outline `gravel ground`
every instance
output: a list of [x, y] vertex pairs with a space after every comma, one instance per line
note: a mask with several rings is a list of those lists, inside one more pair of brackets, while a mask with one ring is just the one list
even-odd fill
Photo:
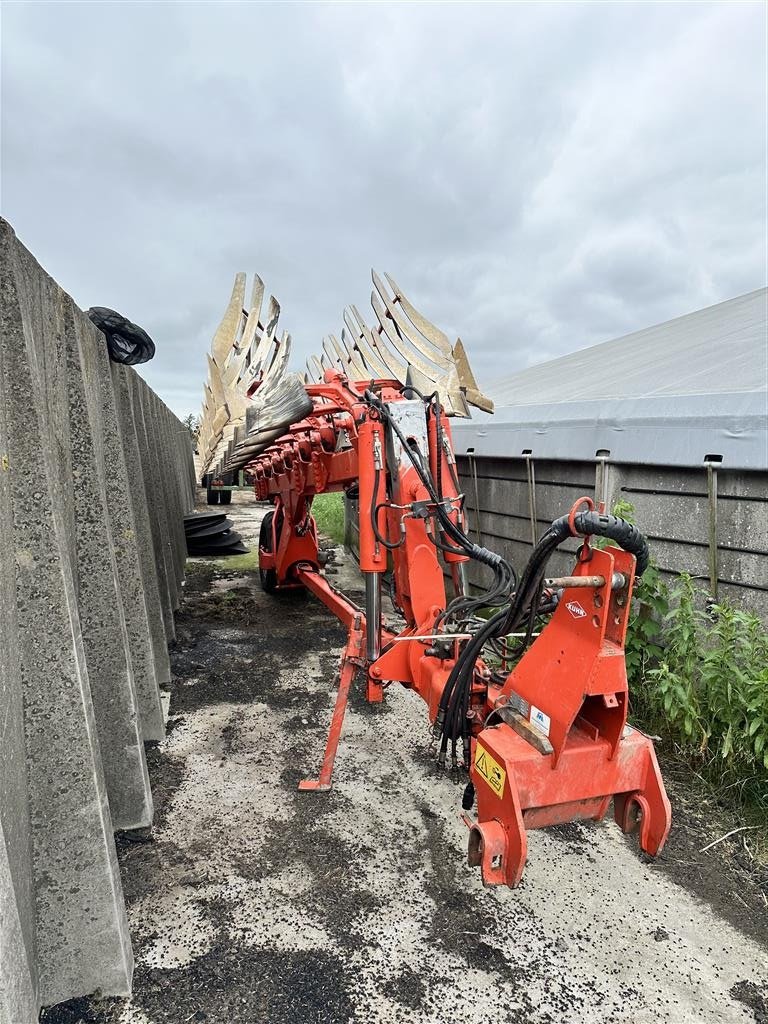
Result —
[[[133, 1000], [74, 1000], [42, 1015], [46, 1024], [229, 1024], [233, 1022], [404, 1024], [598, 1022], [702, 1022], [768, 1021], [768, 914], [750, 863], [741, 863], [736, 838], [702, 855], [697, 851], [728, 821], [712, 815], [676, 782], [671, 794], [678, 813], [667, 850], [656, 863], [641, 855], [612, 823], [576, 824], [530, 834], [527, 871], [518, 890], [486, 890], [465, 859], [467, 833], [459, 817], [461, 790], [438, 772], [427, 754], [429, 739], [424, 707], [416, 696], [392, 686], [383, 706], [368, 706], [356, 688], [341, 740], [332, 793], [298, 793], [296, 783], [319, 768], [343, 632], [324, 608], [307, 595], [263, 596], [255, 572], [236, 573], [199, 558], [191, 563], [173, 658], [174, 680], [169, 736], [149, 753], [158, 820], [150, 833], [119, 837], [118, 847], [136, 954]], [[238, 494], [229, 511], [248, 544], [257, 545], [258, 524], [265, 510]], [[359, 577], [338, 552], [331, 569], [346, 591], [360, 591]]]

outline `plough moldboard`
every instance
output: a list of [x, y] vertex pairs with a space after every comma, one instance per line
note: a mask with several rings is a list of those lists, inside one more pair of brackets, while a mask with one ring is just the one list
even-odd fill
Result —
[[[348, 628], [329, 734], [318, 777], [301, 782], [302, 791], [329, 790], [351, 683], [359, 673], [370, 702], [382, 702], [387, 685], [396, 682], [417, 692], [427, 705], [437, 762], [456, 775], [467, 774], [462, 806], [469, 831], [469, 863], [480, 866], [485, 884], [518, 884], [526, 861], [528, 830], [577, 819], [602, 819], [611, 807], [623, 832], [638, 832], [641, 849], [654, 855], [662, 848], [669, 830], [671, 813], [651, 740], [627, 723], [628, 693], [623, 645], [634, 584], [648, 564], [647, 542], [638, 530], [582, 497], [541, 535], [525, 566], [513, 567], [505, 558], [470, 539], [451, 436], [450, 417], [468, 417], [470, 405], [491, 413], [493, 405], [479, 390], [460, 339], [454, 342], [418, 312], [391, 277], [374, 274], [371, 301], [377, 324], [370, 328], [354, 305], [345, 310], [340, 338], [329, 334], [303, 377], [287, 371], [291, 338], [277, 329], [280, 307], [272, 297], [263, 311], [264, 285], [256, 276], [248, 310], [244, 309], [245, 274], [237, 275], [230, 302], [213, 342], [198, 445], [200, 478], [210, 488], [244, 469], [258, 499], [274, 505], [262, 522], [259, 552], [261, 584], [269, 592], [303, 586], [321, 600]], [[321, 570], [312, 502], [317, 494], [336, 491], [356, 495], [359, 506], [360, 567], [365, 581], [365, 608], [360, 608], [332, 586]], [[547, 577], [548, 558], [565, 539], [583, 538], [571, 577]], [[486, 566], [491, 582], [483, 593], [468, 592], [463, 568], [470, 558]], [[387, 577], [398, 625], [387, 625], [382, 615], [382, 580]], [[609, 547], [594, 548], [590, 537], [608, 538]]]

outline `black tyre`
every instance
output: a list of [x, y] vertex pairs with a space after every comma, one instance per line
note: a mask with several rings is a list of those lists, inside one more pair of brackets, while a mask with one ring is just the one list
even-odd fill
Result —
[[[272, 552], [272, 525], [275, 513], [271, 510], [263, 519], [260, 527], [259, 548], [267, 552]], [[277, 574], [275, 569], [262, 569], [260, 564], [259, 571], [260, 582], [262, 590], [268, 593], [273, 593], [277, 588]]]
[[232, 491], [228, 490], [218, 492], [219, 496], [219, 500], [221, 504], [226, 505], [231, 504], [232, 498]]

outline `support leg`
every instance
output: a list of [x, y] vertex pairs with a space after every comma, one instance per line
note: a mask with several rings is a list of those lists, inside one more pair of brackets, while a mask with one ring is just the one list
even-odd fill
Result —
[[358, 620], [351, 628], [348, 641], [342, 656], [338, 690], [328, 735], [322, 764], [318, 779], [304, 779], [299, 784], [299, 791], [327, 791], [331, 789], [332, 773], [348, 701], [350, 687], [355, 673], [363, 641], [363, 634]]

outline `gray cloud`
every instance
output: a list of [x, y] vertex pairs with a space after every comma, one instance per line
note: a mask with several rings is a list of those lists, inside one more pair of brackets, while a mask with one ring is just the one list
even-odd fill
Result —
[[22, 239], [81, 305], [111, 305], [146, 327], [158, 343], [158, 355], [142, 372], [179, 414], [198, 409], [205, 354], [237, 269], [257, 270], [282, 303], [281, 325], [294, 335], [296, 362], [318, 348], [322, 334], [339, 328], [345, 303], [368, 307], [370, 266], [390, 271], [430, 318], [467, 343], [479, 380], [487, 386], [515, 369], [721, 300], [765, 284], [765, 9], [762, 4], [548, 5], [36, 4], [6, 4], [3, 16], [3, 208]]

